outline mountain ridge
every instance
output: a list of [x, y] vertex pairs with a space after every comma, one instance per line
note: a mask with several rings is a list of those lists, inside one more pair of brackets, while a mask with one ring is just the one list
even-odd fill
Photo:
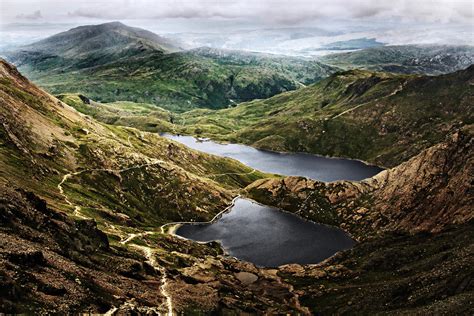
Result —
[[464, 69], [474, 63], [474, 46], [464, 45], [427, 45], [393, 45], [363, 49], [351, 52], [331, 54], [319, 58], [319, 60], [325, 63], [346, 69], [349, 68], [361, 68], [374, 71], [381, 71], [405, 74], [420, 74], [437, 75], [450, 73]]
[[179, 120], [175, 120], [178, 130], [185, 134], [196, 134], [218, 140], [243, 143], [268, 150], [302, 152], [359, 159], [384, 166], [394, 166], [404, 161], [428, 147], [442, 140], [446, 132], [453, 128], [467, 124], [472, 124], [474, 117], [471, 105], [474, 94], [473, 87], [474, 65], [454, 73], [439, 76], [399, 75], [354, 69], [338, 72], [319, 82], [297, 90], [284, 93], [265, 100], [256, 100], [240, 104], [235, 107], [216, 111], [196, 110], [182, 114]]

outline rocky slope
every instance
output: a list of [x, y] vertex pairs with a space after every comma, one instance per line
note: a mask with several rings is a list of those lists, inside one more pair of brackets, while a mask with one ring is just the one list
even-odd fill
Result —
[[296, 291], [303, 293], [300, 300], [313, 314], [400, 315], [425, 315], [429, 314], [444, 315], [467, 315], [473, 312], [474, 291], [472, 263], [474, 259], [473, 226], [472, 221], [468, 223], [449, 227], [437, 234], [419, 233], [412, 235], [400, 233], [387, 233], [382, 237], [361, 243], [349, 251], [339, 253], [324, 263], [306, 266], [292, 265], [281, 267], [279, 275], [294, 285]]
[[0, 311], [11, 313], [49, 313], [53, 312], [60, 313], [75, 311], [93, 311], [105, 313], [111, 306], [120, 304], [120, 297], [132, 296], [138, 304], [152, 304], [158, 306], [164, 298], [159, 295], [160, 277], [139, 255], [110, 246], [106, 234], [99, 230], [93, 220], [75, 221], [65, 214], [50, 209], [45, 202], [33, 193], [1, 186], [0, 191], [1, 226], [0, 231], [0, 288], [1, 294]]

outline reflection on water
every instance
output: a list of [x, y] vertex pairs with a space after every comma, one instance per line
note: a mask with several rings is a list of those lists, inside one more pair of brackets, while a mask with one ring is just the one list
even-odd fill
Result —
[[317, 263], [331, 256], [338, 251], [352, 247], [354, 242], [346, 233], [339, 229], [309, 222], [289, 213], [285, 213], [275, 208], [261, 205], [246, 199], [238, 198], [231, 210], [214, 223], [195, 225], [186, 224], [179, 228], [176, 233], [183, 237], [197, 241], [207, 241], [218, 240], [229, 254], [243, 260], [248, 261], [260, 266], [273, 267], [289, 263], [297, 263], [302, 264]]

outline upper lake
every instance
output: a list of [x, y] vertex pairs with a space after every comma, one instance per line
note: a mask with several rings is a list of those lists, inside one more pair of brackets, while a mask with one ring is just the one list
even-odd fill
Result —
[[177, 141], [191, 148], [207, 153], [223, 157], [229, 157], [239, 161], [244, 164], [260, 171], [288, 176], [301, 176], [316, 180], [328, 182], [340, 180], [352, 180], [357, 181], [371, 177], [383, 170], [379, 167], [366, 164], [360, 161], [348, 159], [336, 158], [330, 158], [321, 156], [302, 153], [281, 153], [262, 150], [248, 146], [239, 144], [222, 144], [207, 140], [200, 140], [191, 136], [163, 134], [164, 137]]

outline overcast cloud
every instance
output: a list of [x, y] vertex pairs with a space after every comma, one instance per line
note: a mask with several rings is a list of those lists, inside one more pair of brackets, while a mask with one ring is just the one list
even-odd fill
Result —
[[161, 0], [157, 1], [147, 0], [77, 0], [73, 1], [53, 0], [1, 0], [1, 19], [3, 23], [17, 22], [33, 18], [48, 21], [63, 22], [72, 18], [83, 19], [119, 20], [148, 19], [222, 19], [247, 21], [256, 19], [263, 24], [278, 25], [297, 25], [330, 19], [365, 20], [379, 20], [383, 19], [396, 20], [407, 23], [472, 23], [473, 13], [472, 0], [361, 0], [357, 1], [349, 0], [333, 0], [329, 1], [313, 0], [231, 0]]
[[[449, 44], [474, 44], [473, 0], [286, 0], [76, 0], [72, 1], [58, 0], [0, 0], [0, 51], [14, 48], [80, 25], [119, 21], [129, 25], [143, 28], [181, 41], [188, 48], [203, 46], [292, 54], [299, 54], [298, 50], [318, 47], [332, 41], [362, 38], [373, 38], [386, 44], [409, 44], [426, 43]], [[304, 39], [299, 39], [308, 28], [322, 29], [322, 33], [307, 34]], [[305, 31], [294, 31], [296, 27]]]

